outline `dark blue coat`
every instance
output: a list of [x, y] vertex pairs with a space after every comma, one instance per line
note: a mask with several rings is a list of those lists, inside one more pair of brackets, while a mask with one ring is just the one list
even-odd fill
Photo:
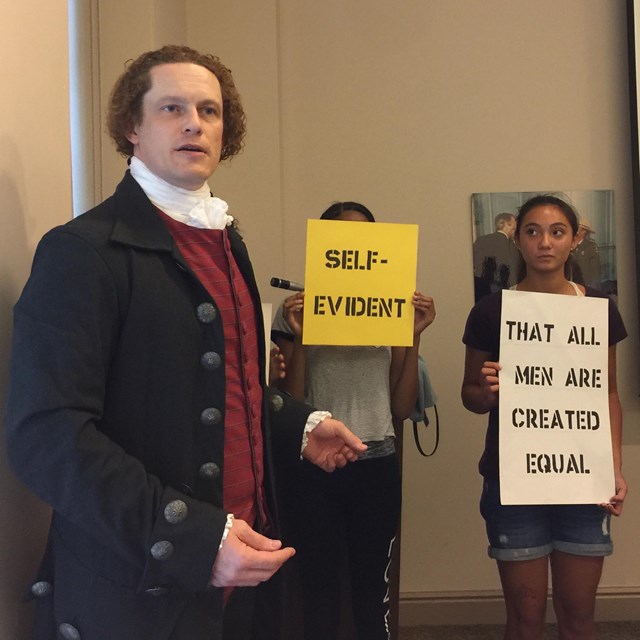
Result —
[[[35, 637], [39, 639], [67, 638], [123, 640], [192, 640], [221, 638], [222, 590], [207, 588], [226, 517], [222, 508], [225, 393], [223, 328], [216, 304], [175, 249], [172, 238], [143, 191], [127, 172], [114, 195], [86, 214], [46, 234], [38, 248], [29, 280], [15, 310], [15, 324], [6, 427], [9, 460], [17, 475], [54, 510], [48, 545], [34, 592], [39, 604]], [[275, 454], [281, 463], [298, 460], [302, 429], [311, 409], [266, 391], [264, 416], [271, 414], [272, 429], [264, 420], [267, 495], [272, 498], [272, 462]], [[234, 229], [228, 229], [232, 250], [255, 303], [259, 335], [263, 335], [258, 291], [244, 243]], [[171, 632], [186, 620], [193, 624], [182, 636]], [[260, 345], [260, 371], [264, 371], [265, 347]]]

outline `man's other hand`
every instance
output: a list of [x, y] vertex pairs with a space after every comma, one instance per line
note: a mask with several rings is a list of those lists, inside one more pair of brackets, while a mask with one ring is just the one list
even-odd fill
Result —
[[212, 571], [211, 584], [216, 587], [234, 587], [255, 586], [271, 578], [280, 567], [296, 553], [292, 547], [282, 548], [282, 541], [270, 539], [256, 532], [244, 520], [234, 520], [227, 537], [217, 555]]
[[341, 422], [332, 418], [324, 418], [308, 435], [307, 444], [302, 453], [303, 457], [328, 472], [332, 472], [338, 467], [343, 467], [349, 462], [355, 461], [360, 453], [366, 450], [367, 446]]

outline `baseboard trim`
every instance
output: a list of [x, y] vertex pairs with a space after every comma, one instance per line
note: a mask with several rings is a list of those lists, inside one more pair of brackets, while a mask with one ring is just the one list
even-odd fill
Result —
[[[435, 625], [498, 624], [504, 623], [504, 607], [501, 591], [486, 591], [469, 592], [400, 592], [399, 613], [400, 626], [406, 627]], [[596, 618], [600, 621], [615, 621], [640, 620], [640, 586], [625, 588], [601, 588], [598, 593]], [[549, 600], [547, 611], [547, 622], [554, 622], [553, 608]]]

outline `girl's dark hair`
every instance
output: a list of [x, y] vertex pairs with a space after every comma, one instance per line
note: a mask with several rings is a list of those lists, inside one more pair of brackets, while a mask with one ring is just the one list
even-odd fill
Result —
[[323, 220], [336, 220], [342, 213], [349, 211], [356, 211], [366, 217], [368, 222], [375, 222], [375, 218], [369, 209], [360, 203], [347, 201], [348, 202], [336, 202], [326, 209], [320, 217]]
[[[515, 237], [519, 238], [521, 228], [527, 213], [537, 206], [555, 206], [564, 214], [572, 229], [574, 237], [577, 233], [579, 225], [579, 217], [575, 209], [565, 201], [558, 197], [548, 194], [540, 194], [532, 197], [519, 207], [516, 219], [516, 224]], [[517, 282], [521, 282], [526, 275], [526, 264], [521, 254], [517, 270]], [[572, 259], [570, 255], [564, 266], [565, 277], [571, 281], [573, 278]]]
[[556, 206], [565, 215], [573, 231], [574, 236], [577, 233], [579, 224], [579, 218], [577, 213], [572, 206], [560, 198], [549, 194], [543, 194], [534, 196], [526, 201], [518, 210], [518, 214], [516, 218], [516, 227], [515, 236], [519, 238], [519, 233], [524, 219], [527, 213], [534, 208], [540, 206]]

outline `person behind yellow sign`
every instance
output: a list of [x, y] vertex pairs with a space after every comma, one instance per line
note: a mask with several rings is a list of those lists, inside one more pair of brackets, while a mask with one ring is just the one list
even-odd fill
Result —
[[[553, 598], [560, 638], [595, 639], [594, 619], [595, 597], [602, 570], [604, 556], [613, 553], [609, 529], [611, 515], [620, 515], [628, 487], [621, 473], [621, 443], [622, 417], [616, 382], [616, 344], [627, 335], [621, 318], [613, 302], [609, 301], [609, 404], [615, 475], [615, 494], [606, 505], [548, 505], [502, 506], [499, 494], [498, 404], [499, 400], [499, 355], [502, 291], [485, 297], [471, 310], [462, 340], [467, 346], [464, 378], [461, 393], [464, 406], [475, 413], [490, 413], [485, 449], [479, 465], [484, 481], [481, 508], [489, 539], [489, 556], [497, 560], [505, 599], [507, 614], [505, 640], [527, 639], [543, 640], [549, 564], [552, 572]], [[565, 273], [571, 250], [577, 245], [578, 216], [571, 206], [555, 196], [539, 195], [528, 200], [519, 210], [515, 238], [524, 263], [516, 290], [579, 296], [607, 297], [601, 293], [568, 280]]]
[[[285, 357], [287, 372], [279, 387], [300, 399], [305, 398], [314, 406], [327, 407], [335, 417], [344, 419], [358, 436], [369, 444], [368, 455], [359, 457], [354, 473], [335, 474], [335, 482], [327, 482], [303, 461], [287, 487], [298, 540], [296, 545], [303, 583], [305, 640], [331, 640], [339, 637], [341, 557], [340, 552], [346, 545], [357, 638], [369, 640], [387, 639], [389, 609], [387, 571], [400, 514], [401, 488], [398, 461], [395, 452], [392, 418], [407, 419], [416, 403], [418, 384], [418, 350], [421, 334], [436, 316], [433, 299], [416, 292], [412, 301], [415, 308], [414, 339], [412, 347], [395, 347], [303, 345], [301, 341], [303, 292], [287, 298], [276, 314], [272, 335]], [[346, 202], [333, 204], [320, 218], [326, 220], [374, 222], [374, 217], [366, 207], [357, 203]]]

